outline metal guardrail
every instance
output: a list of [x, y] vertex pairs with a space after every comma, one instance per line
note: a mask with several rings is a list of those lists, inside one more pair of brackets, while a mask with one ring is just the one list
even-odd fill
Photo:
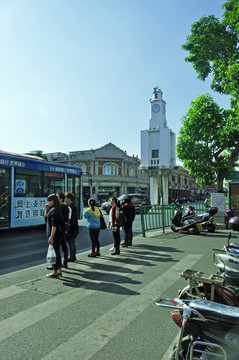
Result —
[[[146, 231], [162, 229], [164, 232], [166, 228], [171, 226], [171, 220], [175, 213], [175, 207], [174, 203], [169, 205], [140, 205], [140, 210], [142, 235], [144, 238]], [[190, 204], [191, 205], [194, 206], [196, 214], [204, 213], [208, 210], [205, 204], [194, 203], [179, 204], [183, 208], [183, 213], [186, 213], [186, 210]]]

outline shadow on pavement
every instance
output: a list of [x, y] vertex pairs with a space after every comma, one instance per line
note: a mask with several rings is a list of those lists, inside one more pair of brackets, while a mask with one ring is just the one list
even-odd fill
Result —
[[127, 295], [140, 295], [140, 293], [121, 286], [117, 284], [108, 282], [92, 282], [79, 280], [74, 278], [69, 278], [66, 277], [62, 278], [62, 281], [65, 286], [68, 286], [74, 288], [79, 288], [77, 287], [85, 288], [90, 290], [108, 292], [116, 294]]
[[137, 246], [138, 248], [142, 248], [148, 250], [155, 251], [155, 252], [159, 251], [168, 252], [182, 252], [180, 253], [185, 252], [172, 247], [159, 246], [143, 244], [138, 244]]
[[[74, 263], [84, 264], [82, 265], [88, 266], [93, 269], [96, 269], [105, 271], [109, 272], [109, 271], [113, 272], [115, 271], [125, 273], [143, 274], [143, 272], [141, 271], [133, 270], [126, 267], [122, 267], [111, 265], [101, 264], [99, 261], [99, 263], [83, 261], [77, 261]], [[107, 258], [103, 256], [102, 256], [102, 258]]]

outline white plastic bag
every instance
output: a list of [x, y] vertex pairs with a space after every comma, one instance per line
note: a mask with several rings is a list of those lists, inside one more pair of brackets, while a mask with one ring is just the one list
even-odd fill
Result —
[[56, 256], [55, 251], [53, 247], [53, 245], [49, 244], [48, 250], [47, 252], [46, 261], [49, 263], [54, 263], [56, 260]]

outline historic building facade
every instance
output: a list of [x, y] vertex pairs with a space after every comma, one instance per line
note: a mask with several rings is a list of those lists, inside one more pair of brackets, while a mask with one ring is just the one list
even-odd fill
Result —
[[170, 200], [175, 199], [178, 197], [185, 198], [185, 199], [194, 198], [194, 199], [199, 198], [201, 194], [202, 196], [202, 191], [196, 182], [194, 176], [191, 175], [188, 170], [187, 170], [180, 166], [177, 166], [173, 172], [169, 175], [169, 198]]
[[[102, 202], [112, 196], [118, 196], [129, 193], [144, 193], [149, 196], [150, 190], [149, 171], [140, 169], [140, 161], [137, 156], [130, 156], [113, 144], [109, 143], [97, 149], [78, 151], [73, 151], [68, 154], [59, 152], [47, 154], [48, 160], [52, 161], [81, 167], [83, 172], [83, 196], [84, 204], [86, 207], [88, 198], [92, 197]], [[200, 194], [200, 190], [193, 176], [185, 169], [179, 166], [175, 168], [169, 176], [168, 189], [169, 201], [178, 197], [185, 198], [196, 197]]]
[[[137, 156], [130, 156], [126, 154], [126, 152], [120, 149], [113, 144], [109, 143], [100, 148], [82, 151], [74, 151], [70, 152], [67, 160], [59, 161], [67, 164], [81, 167], [83, 172], [83, 196], [84, 204], [86, 205], [88, 197], [92, 197], [101, 202], [108, 199], [111, 196], [118, 196], [129, 193], [144, 193], [148, 194], [149, 188], [149, 178], [145, 171], [139, 169], [140, 161]], [[47, 154], [48, 160], [57, 161], [57, 153], [52, 154]], [[60, 157], [65, 157], [61, 152]]]

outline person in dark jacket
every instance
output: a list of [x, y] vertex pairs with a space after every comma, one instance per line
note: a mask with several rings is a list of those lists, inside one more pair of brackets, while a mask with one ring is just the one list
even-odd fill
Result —
[[67, 241], [68, 241], [70, 252], [70, 257], [68, 258], [68, 262], [74, 262], [76, 259], [76, 247], [75, 240], [79, 232], [78, 218], [77, 213], [77, 209], [74, 203], [73, 204], [74, 199], [74, 195], [70, 192], [67, 192], [65, 195], [65, 201], [66, 203], [71, 209], [72, 210], [71, 217], [69, 220], [70, 226], [70, 236], [69, 236]]
[[64, 230], [61, 242], [61, 247], [64, 254], [64, 258], [63, 265], [66, 269], [68, 266], [67, 264], [68, 260], [68, 256], [67, 237], [67, 224], [69, 224], [69, 222], [71, 210], [68, 205], [67, 205], [64, 203], [65, 199], [65, 195], [64, 193], [60, 193], [58, 194], [57, 194], [61, 209], [63, 217], [64, 223]]
[[122, 202], [121, 206], [121, 210], [125, 215], [127, 220], [126, 221], [123, 227], [125, 235], [125, 240], [123, 244], [122, 243], [122, 247], [125, 247], [132, 246], [133, 234], [132, 229], [132, 225], [135, 218], [135, 208], [132, 202], [131, 201], [130, 197], [126, 197]]
[[[62, 193], [57, 194], [57, 195], [61, 210], [63, 218], [64, 224], [64, 226], [60, 243], [64, 256], [63, 266], [66, 268], [68, 267], [67, 263], [68, 259], [68, 255], [67, 238], [67, 231], [66, 227], [68, 223], [70, 211], [70, 209], [65, 203], [64, 205], [65, 195]], [[46, 267], [49, 270], [54, 270], [53, 264]], [[60, 271], [58, 268], [58, 272]]]
[[53, 273], [46, 275], [49, 277], [58, 278], [58, 275], [61, 275], [61, 269], [62, 265], [61, 261], [60, 246], [63, 233], [64, 222], [58, 198], [56, 194], [50, 194], [47, 199], [48, 203], [46, 206], [46, 214], [45, 214], [47, 221], [46, 231], [48, 239], [48, 243], [52, 245], [55, 251], [56, 257], [56, 262], [53, 266]]

